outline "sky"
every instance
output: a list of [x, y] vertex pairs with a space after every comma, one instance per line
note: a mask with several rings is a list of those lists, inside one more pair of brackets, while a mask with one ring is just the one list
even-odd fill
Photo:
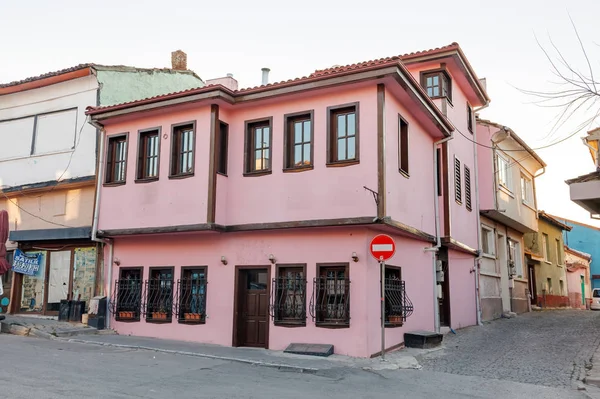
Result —
[[[594, 171], [594, 166], [588, 151], [581, 141], [587, 128], [577, 134], [576, 128], [587, 116], [578, 113], [559, 129], [553, 129], [554, 121], [561, 110], [533, 103], [539, 99], [523, 94], [520, 90], [548, 91], [556, 89], [556, 79], [541, 47], [552, 52], [554, 44], [572, 65], [581, 70], [588, 68], [571, 24], [572, 19], [587, 50], [592, 68], [600, 76], [600, 35], [596, 28], [600, 7], [599, 0], [507, 0], [501, 1], [433, 0], [418, 2], [373, 0], [366, 2], [329, 0], [296, 2], [274, 1], [207, 1], [106, 0], [95, 2], [63, 0], [0, 0], [0, 82], [8, 82], [88, 62], [145, 67], [170, 67], [170, 52], [180, 49], [188, 53], [188, 66], [205, 80], [232, 73], [242, 88], [261, 84], [261, 67], [270, 67], [270, 82], [308, 75], [316, 69], [423, 50], [458, 42], [480, 78], [486, 78], [491, 104], [480, 116], [510, 127], [534, 149], [554, 143], [575, 133], [572, 138], [537, 152], [549, 166], [537, 181], [538, 208], [546, 212], [600, 227], [600, 221], [591, 220], [587, 212], [570, 201], [565, 180]], [[600, 119], [589, 128], [600, 125]]]

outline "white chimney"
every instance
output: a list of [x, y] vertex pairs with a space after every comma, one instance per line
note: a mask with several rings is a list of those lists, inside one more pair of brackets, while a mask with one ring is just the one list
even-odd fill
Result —
[[264, 67], [266, 68], [262, 68], [262, 85], [267, 85], [268, 83], [268, 77], [270, 70], [271, 69]]

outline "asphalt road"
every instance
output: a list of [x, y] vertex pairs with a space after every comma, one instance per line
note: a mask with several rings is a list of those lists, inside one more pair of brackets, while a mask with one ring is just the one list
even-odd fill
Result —
[[551, 387], [433, 371], [403, 370], [374, 372], [342, 367], [315, 374], [304, 374], [232, 362], [139, 350], [132, 350], [22, 337], [2, 334], [0, 338], [0, 398], [38, 399], [125, 398], [249, 398], [391, 398], [514, 398], [586, 398], [585, 393], [562, 387]]

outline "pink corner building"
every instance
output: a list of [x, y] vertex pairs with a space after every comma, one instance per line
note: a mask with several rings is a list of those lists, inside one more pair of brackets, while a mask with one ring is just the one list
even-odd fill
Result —
[[119, 333], [232, 346], [250, 346], [282, 350], [292, 343], [334, 344], [335, 353], [368, 358], [381, 353], [380, 267], [370, 253], [369, 243], [376, 234], [386, 233], [395, 240], [396, 253], [385, 265], [385, 332], [386, 350], [402, 347], [405, 332], [420, 330], [439, 331], [441, 327], [459, 328], [477, 324], [479, 308], [476, 292], [479, 219], [476, 189], [475, 111], [490, 102], [484, 88], [457, 43], [441, 48], [317, 71], [298, 79], [239, 90], [231, 75], [204, 87], [107, 107], [89, 107], [87, 113], [100, 133], [98, 185], [93, 235], [104, 240], [105, 290], [110, 302], [111, 326]]

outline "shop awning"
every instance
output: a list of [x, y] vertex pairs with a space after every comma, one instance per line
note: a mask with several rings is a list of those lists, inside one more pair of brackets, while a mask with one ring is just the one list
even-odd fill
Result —
[[91, 239], [91, 226], [84, 227], [63, 228], [51, 229], [24, 230], [16, 231], [11, 231], [9, 237], [9, 241], [20, 242], [64, 240], [87, 239]]

